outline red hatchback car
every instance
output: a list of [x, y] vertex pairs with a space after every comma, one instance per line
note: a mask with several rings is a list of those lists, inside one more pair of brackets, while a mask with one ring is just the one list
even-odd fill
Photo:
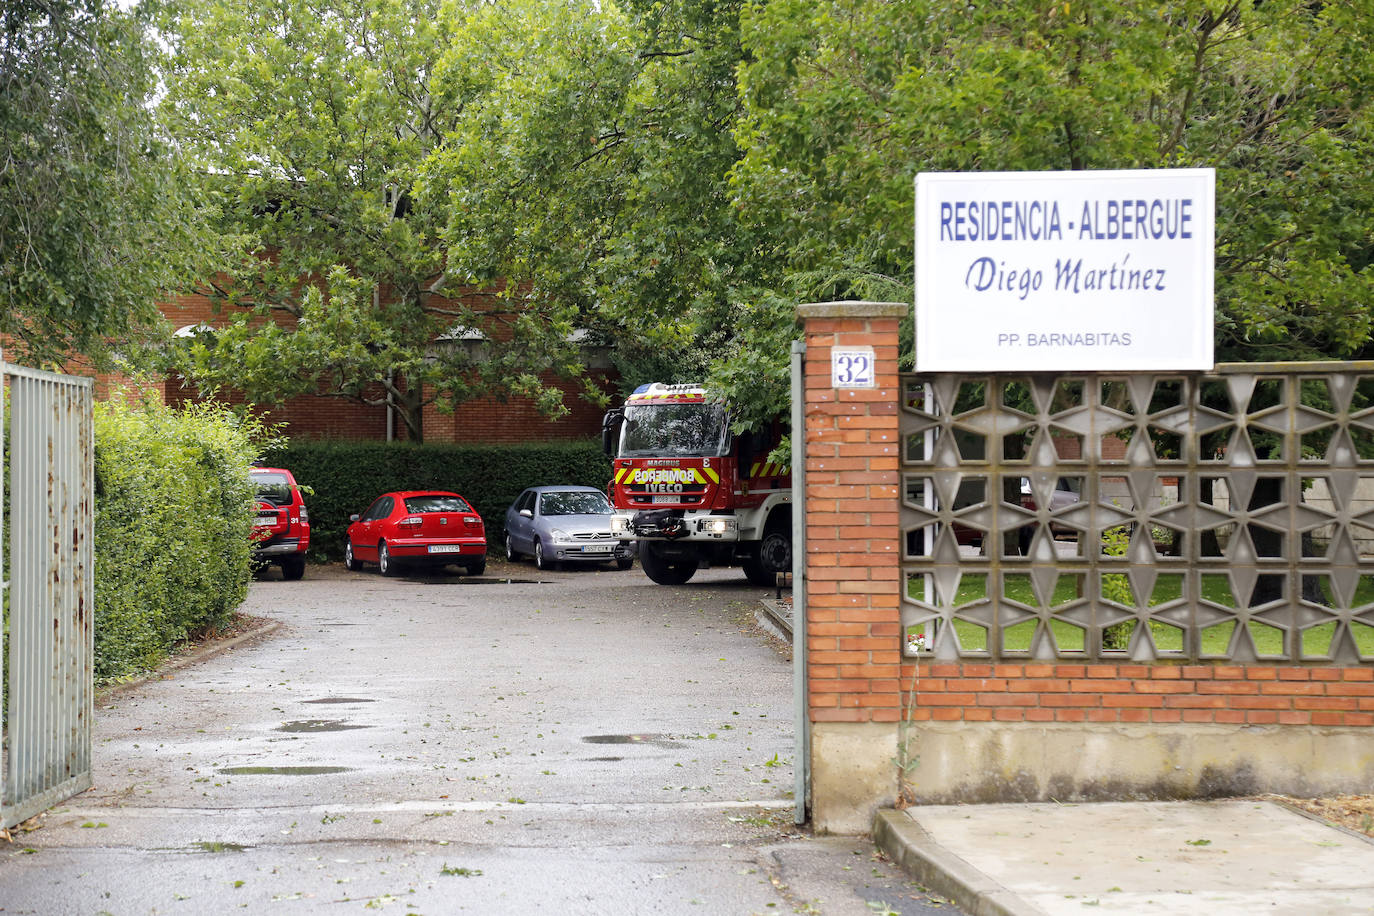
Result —
[[396, 575], [400, 565], [463, 566], [469, 575], [481, 575], [485, 569], [487, 548], [483, 521], [467, 500], [455, 493], [440, 491], [405, 491], [382, 494], [362, 515], [353, 515], [346, 534], [345, 565], [350, 571], [360, 569], [365, 562], [375, 562], [383, 576]]

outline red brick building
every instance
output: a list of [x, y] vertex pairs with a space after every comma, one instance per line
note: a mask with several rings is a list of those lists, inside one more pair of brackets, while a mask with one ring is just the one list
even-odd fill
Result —
[[[547, 385], [562, 389], [569, 413], [555, 421], [541, 415], [530, 398], [480, 398], [461, 404], [452, 412], [443, 412], [431, 403], [423, 409], [422, 429], [427, 443], [513, 443], [537, 441], [586, 439], [599, 436], [604, 409], [583, 398], [579, 383], [570, 383], [544, 371], [539, 378]], [[267, 422], [284, 424], [288, 435], [299, 438], [405, 440], [406, 426], [385, 404], [372, 405], [339, 396], [305, 396], [292, 398], [280, 407], [264, 409]], [[204, 293], [183, 295], [162, 309], [174, 328], [184, 332], [196, 327], [224, 324], [224, 318]], [[614, 396], [618, 375], [612, 368], [606, 348], [587, 348], [583, 356], [596, 387]], [[178, 376], [162, 382], [160, 395], [167, 404], [178, 405], [201, 400], [195, 387]], [[110, 379], [102, 379], [98, 396], [107, 396]], [[380, 386], [370, 400], [384, 400]]]

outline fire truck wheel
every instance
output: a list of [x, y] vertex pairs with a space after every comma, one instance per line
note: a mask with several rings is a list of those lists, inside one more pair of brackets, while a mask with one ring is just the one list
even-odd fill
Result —
[[640, 561], [647, 576], [657, 584], [672, 585], [682, 585], [693, 577], [698, 565], [693, 560], [679, 561], [671, 561], [660, 554], [656, 545], [650, 542], [642, 542]]
[[774, 584], [775, 580], [769, 577], [758, 559], [750, 557], [742, 559], [741, 567], [751, 585], [769, 586]]
[[759, 544], [757, 557], [743, 562], [743, 570], [751, 583], [770, 587], [777, 584], [777, 573], [790, 572], [792, 567], [792, 553], [789, 533], [781, 528], [773, 528], [767, 532]]

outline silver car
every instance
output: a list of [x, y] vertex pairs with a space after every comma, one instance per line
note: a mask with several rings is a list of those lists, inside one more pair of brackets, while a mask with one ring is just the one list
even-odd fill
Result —
[[614, 562], [619, 569], [628, 569], [634, 564], [632, 543], [614, 538], [610, 528], [612, 508], [605, 493], [591, 486], [540, 486], [526, 489], [507, 510], [505, 518], [505, 546], [507, 559], [513, 561], [522, 555], [532, 556], [538, 569], [547, 569], [561, 562]]

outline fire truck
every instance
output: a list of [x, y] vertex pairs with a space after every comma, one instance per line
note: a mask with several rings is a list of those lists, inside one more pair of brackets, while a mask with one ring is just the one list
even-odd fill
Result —
[[659, 584], [686, 583], [702, 566], [739, 564], [751, 582], [772, 586], [792, 566], [791, 467], [768, 460], [785, 429], [778, 423], [759, 431], [732, 436], [727, 406], [701, 386], [653, 384], [638, 387], [622, 407], [608, 411], [603, 421], [603, 446], [613, 460], [613, 476], [608, 489], [614, 509], [612, 529], [621, 538], [637, 541], [642, 569]]

